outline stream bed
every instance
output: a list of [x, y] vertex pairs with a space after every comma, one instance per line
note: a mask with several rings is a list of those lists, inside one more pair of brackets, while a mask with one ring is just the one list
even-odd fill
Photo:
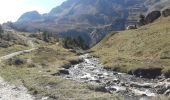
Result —
[[126, 98], [126, 100], [149, 100], [149, 98], [157, 96], [164, 96], [162, 95], [169, 96], [170, 94], [170, 79], [161, 78], [157, 79], [149, 79], [137, 77], [123, 73], [113, 72], [115, 71], [110, 71], [106, 70], [102, 64], [100, 64], [98, 59], [89, 55], [90, 54], [86, 54], [79, 56], [81, 57], [79, 58], [84, 60], [78, 64], [74, 65], [71, 66], [73, 67], [62, 69], [60, 75], [64, 77], [66, 79], [74, 80], [80, 82], [89, 83], [91, 84], [100, 86], [104, 88], [104, 89], [101, 90], [104, 92], [114, 93], [118, 93], [120, 94]]

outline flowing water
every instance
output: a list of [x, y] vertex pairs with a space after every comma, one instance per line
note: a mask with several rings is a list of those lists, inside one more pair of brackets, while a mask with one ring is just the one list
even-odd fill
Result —
[[85, 54], [80, 56], [80, 58], [84, 60], [78, 64], [74, 65], [68, 69], [62, 69], [66, 72], [67, 71], [69, 72], [66, 74], [61, 74], [64, 78], [74, 80], [80, 82], [84, 82], [89, 83], [94, 85], [98, 85], [102, 87], [104, 87], [103, 91], [111, 93], [115, 93], [114, 92], [121, 94], [125, 97], [127, 97], [132, 99], [139, 98], [143, 98], [143, 97], [147, 98], [162, 95], [168, 95], [169, 97], [170, 91], [170, 83], [169, 79], [148, 79], [137, 77], [123, 73], [113, 72], [115, 71], [109, 71], [103, 68], [104, 67], [103, 65], [99, 63], [98, 59], [93, 57], [88, 54]]

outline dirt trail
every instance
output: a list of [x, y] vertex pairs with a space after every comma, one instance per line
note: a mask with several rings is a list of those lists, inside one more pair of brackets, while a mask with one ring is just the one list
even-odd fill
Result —
[[36, 49], [34, 44], [32, 40], [33, 39], [29, 39], [23, 36], [19, 35], [20, 37], [27, 41], [27, 44], [32, 48], [28, 50], [26, 50], [18, 51], [4, 56], [0, 57], [0, 62], [3, 60], [7, 60], [14, 57], [18, 55], [29, 53]]
[[34, 50], [36, 49], [34, 47], [33, 49], [25, 50], [12, 53], [4, 56], [0, 57], [0, 61], [5, 60], [7, 60], [15, 56], [27, 53], [29, 53]]
[[[35, 98], [31, 95], [29, 94], [27, 90], [23, 85], [17, 86], [13, 84], [11, 84], [5, 81], [4, 80], [1, 76], [0, 78], [0, 100], [34, 100]], [[7, 60], [18, 55], [25, 54], [25, 53], [29, 53], [36, 49], [35, 47], [34, 49], [34, 45], [32, 41], [30, 40], [28, 40], [28, 46], [29, 44], [32, 48], [33, 49], [25, 50], [24, 50], [16, 52], [0, 57], [0, 62], [3, 60]]]
[[24, 86], [16, 86], [9, 83], [5, 81], [0, 77], [0, 100], [34, 100], [34, 97], [29, 94], [27, 90]]

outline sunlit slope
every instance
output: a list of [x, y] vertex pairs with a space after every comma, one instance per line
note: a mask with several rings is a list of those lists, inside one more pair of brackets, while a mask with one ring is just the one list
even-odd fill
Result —
[[154, 23], [147, 25], [135, 30], [128, 30], [117, 33], [113, 32], [111, 33], [107, 36], [98, 44], [93, 48], [92, 47], [92, 51], [94, 51], [94, 54], [99, 57], [103, 64], [104, 64], [109, 68], [116, 70], [125, 72], [129, 72], [135, 70], [139, 68], [162, 68], [162, 72], [167, 72], [170, 68], [170, 17], [166, 18], [161, 18]]
[[[60, 41], [55, 41], [57, 37], [43, 38], [41, 37], [45, 36], [40, 33], [33, 33], [35, 34], [22, 32], [12, 31], [8, 31], [1, 34], [3, 35], [0, 38], [0, 77], [1, 77], [6, 81], [10, 82], [10, 83], [18, 86], [23, 85], [27, 88], [29, 93], [37, 98], [34, 99], [39, 99], [45, 96], [46, 97], [51, 100], [69, 100], [70, 98], [75, 99], [79, 99], [79, 100], [83, 98], [86, 100], [95, 100], [93, 99], [108, 100], [113, 99], [115, 100], [121, 98], [116, 95], [118, 94], [113, 94], [105, 93], [100, 91], [100, 86], [94, 86], [90, 84], [80, 83], [71, 80], [67, 80], [62, 77], [63, 76], [58, 76], [61, 69], [62, 71], [63, 67], [70, 67], [74, 62], [78, 63], [80, 60], [76, 51], [70, 49], [66, 49], [58, 42]], [[34, 49], [29, 52], [25, 53], [18, 53], [21, 51]], [[48, 42], [46, 41], [44, 40], [48, 40]]]

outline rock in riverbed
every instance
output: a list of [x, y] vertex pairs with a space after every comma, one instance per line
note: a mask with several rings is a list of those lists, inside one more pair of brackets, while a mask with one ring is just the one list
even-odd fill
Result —
[[[162, 81], [158, 79], [149, 79], [137, 77], [130, 75], [122, 73], [111, 71], [106, 70], [103, 65], [99, 63], [98, 59], [93, 57], [88, 54], [84, 54], [86, 55], [81, 55], [80, 58], [83, 59], [83, 62], [78, 63], [80, 64], [73, 65], [68, 69], [66, 69], [59, 72], [62, 72], [66, 74], [61, 74], [64, 78], [74, 80], [80, 82], [84, 82], [98, 86], [102, 86], [106, 92], [113, 93], [111, 92], [116, 92], [121, 94], [125, 97], [127, 97], [132, 98], [129, 100], [138, 100], [144, 97], [147, 98], [148, 98], [159, 95], [169, 95], [170, 93], [170, 83], [166, 80]], [[160, 70], [158, 69], [153, 69], [154, 71], [159, 73]], [[149, 73], [149, 70], [144, 71]], [[150, 99], [145, 99], [148, 100]]]

